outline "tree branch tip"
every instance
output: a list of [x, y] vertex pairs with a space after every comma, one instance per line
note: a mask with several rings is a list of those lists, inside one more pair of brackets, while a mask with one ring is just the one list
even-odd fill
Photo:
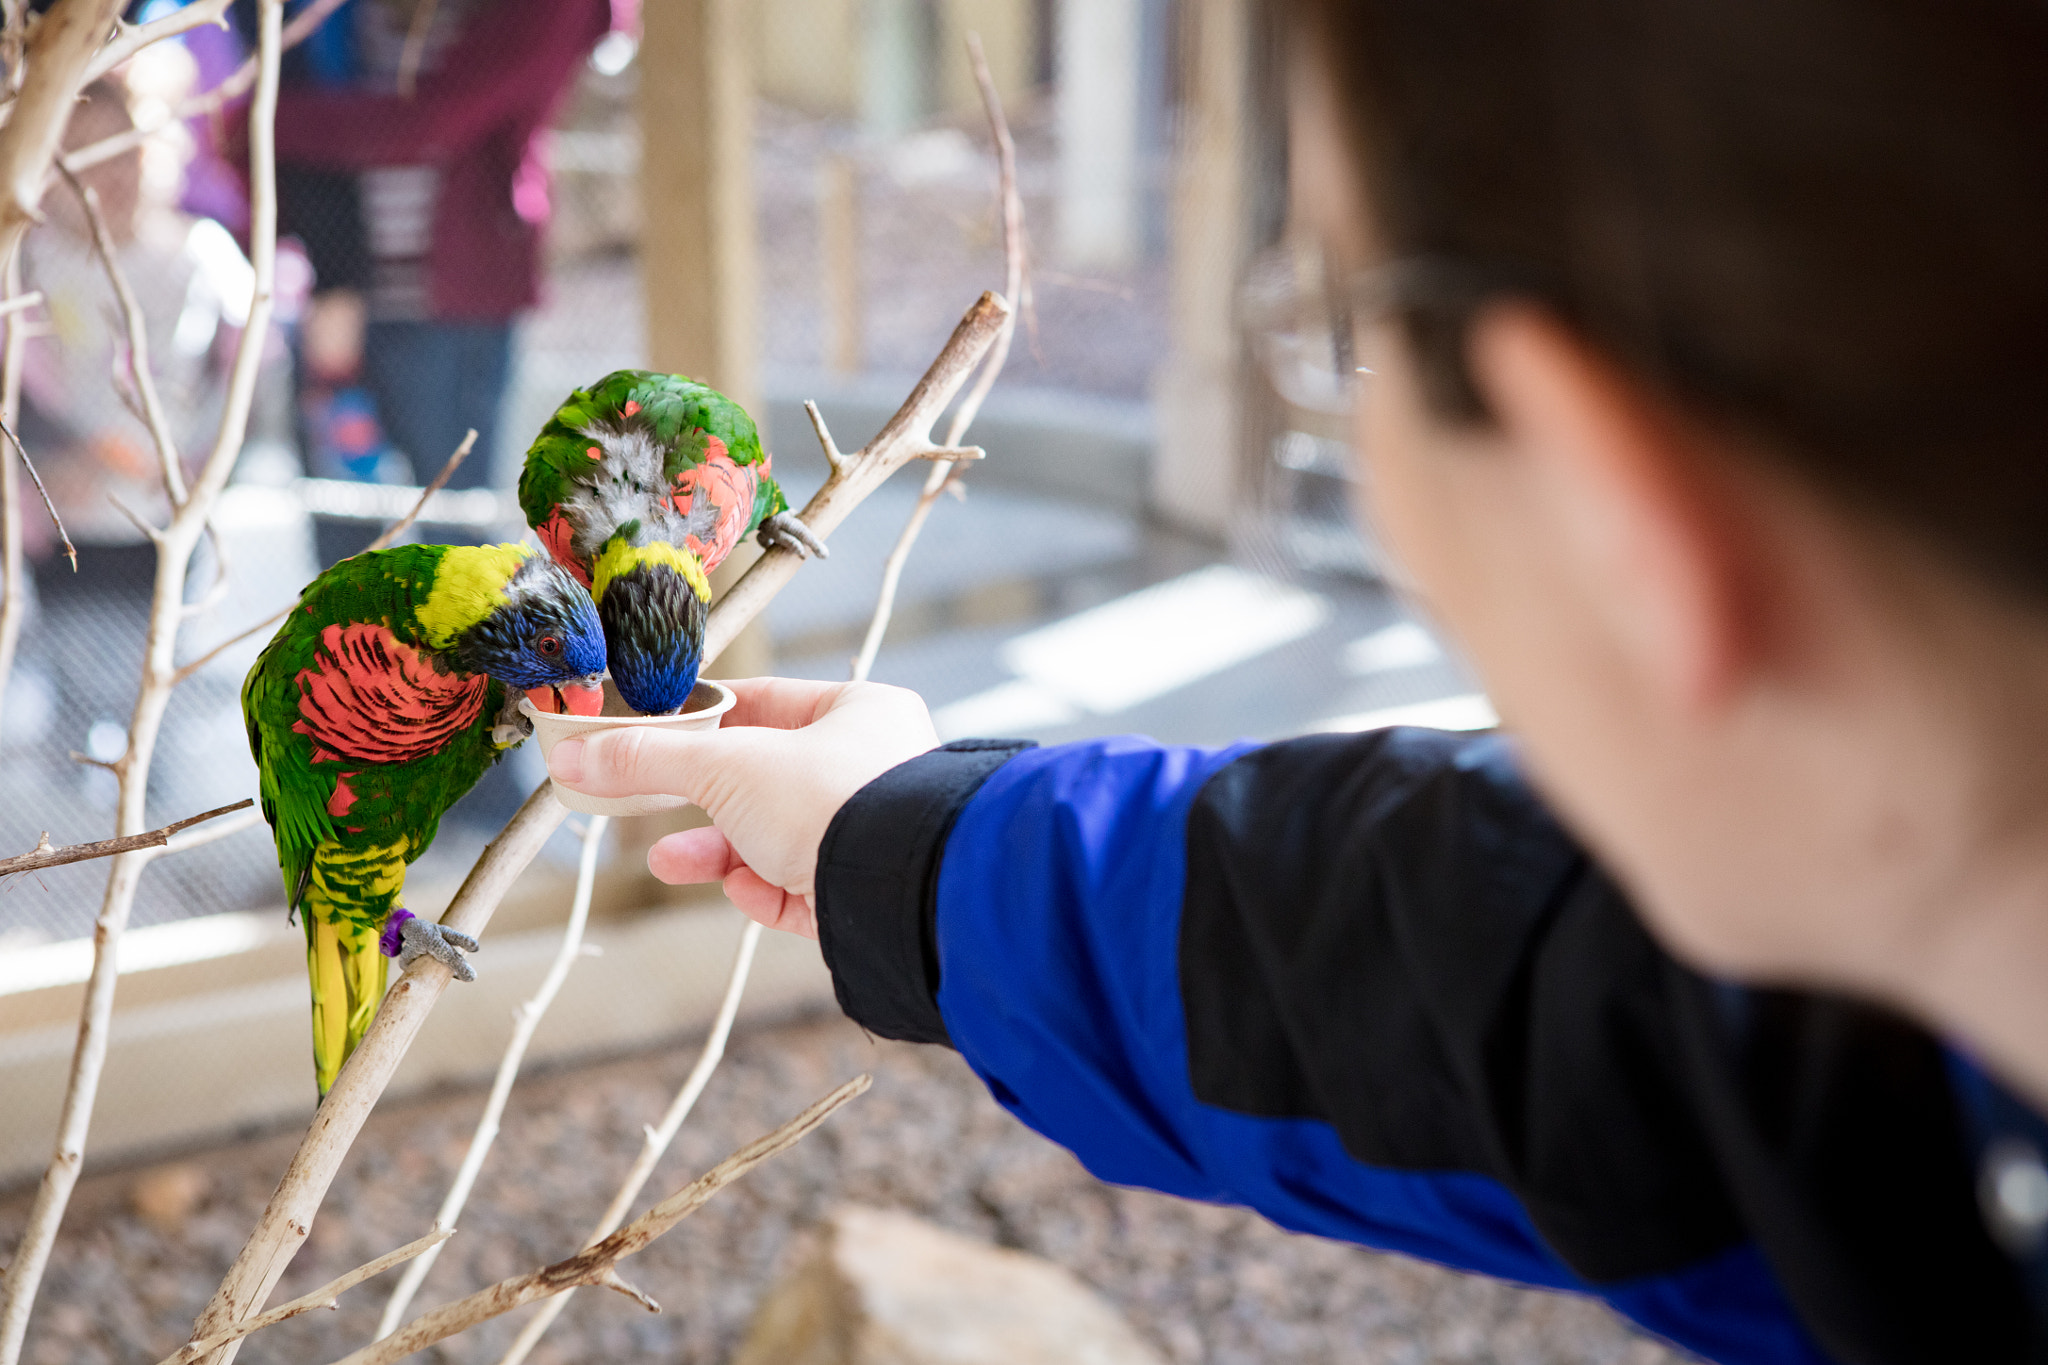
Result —
[[658, 1301], [620, 1277], [614, 1268], [608, 1267], [605, 1274], [592, 1282], [599, 1286], [612, 1290], [634, 1300], [652, 1313], [659, 1314], [662, 1310]]
[[954, 447], [930, 446], [916, 453], [914, 458], [939, 462], [960, 463], [980, 461], [986, 458], [986, 452], [980, 447]]

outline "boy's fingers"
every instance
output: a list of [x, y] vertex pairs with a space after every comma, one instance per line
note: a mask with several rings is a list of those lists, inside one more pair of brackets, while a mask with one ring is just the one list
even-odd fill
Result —
[[714, 828], [704, 827], [667, 835], [655, 842], [648, 852], [649, 871], [660, 881], [674, 885], [719, 882], [744, 864], [724, 835]]
[[759, 877], [752, 869], [741, 866], [725, 877], [723, 888], [729, 899], [743, 912], [766, 927], [814, 939], [817, 935], [815, 913], [805, 899], [790, 894]]
[[684, 779], [689, 776], [693, 787], [701, 784], [714, 754], [722, 749], [716, 733], [693, 733], [633, 728], [601, 731], [586, 739], [561, 741], [549, 757], [550, 777], [593, 797], [662, 793], [694, 800], [697, 792], [685, 788]]
[[797, 729], [814, 723], [848, 685], [844, 683], [770, 677], [721, 681], [736, 694], [735, 707], [722, 718], [725, 727], [750, 726], [783, 729]]

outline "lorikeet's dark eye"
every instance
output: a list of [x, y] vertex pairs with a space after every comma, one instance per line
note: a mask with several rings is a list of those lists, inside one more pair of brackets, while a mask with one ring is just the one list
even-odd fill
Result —
[[553, 659], [560, 656], [563, 651], [563, 643], [558, 637], [551, 635], [542, 635], [535, 640], [535, 647], [538, 653], [545, 658]]

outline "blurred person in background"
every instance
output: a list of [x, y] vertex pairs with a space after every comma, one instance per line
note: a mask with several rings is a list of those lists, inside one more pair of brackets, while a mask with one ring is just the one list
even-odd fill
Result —
[[[146, 607], [154, 579], [154, 550], [127, 511], [159, 523], [168, 515], [160, 457], [133, 390], [125, 327], [79, 198], [60, 185], [44, 197], [48, 226], [29, 234], [22, 248], [24, 288], [42, 291], [47, 325], [31, 335], [24, 353], [21, 433], [81, 555], [76, 576], [56, 553], [54, 529], [44, 518], [29, 516], [43, 599], [53, 605], [71, 593]], [[117, 258], [146, 323], [152, 369], [170, 433], [189, 475], [209, 453], [224, 405], [228, 376], [255, 285], [252, 268], [227, 228], [177, 209], [183, 159], [176, 144], [160, 140], [87, 168], [79, 180], [95, 193]], [[82, 147], [133, 129], [127, 87], [111, 77], [88, 86], [66, 130], [66, 149]], [[280, 366], [265, 369], [252, 422], [252, 440], [283, 419]], [[155, 65], [177, 60], [176, 45], [163, 45], [150, 54]]]
[[1111, 1181], [1252, 1206], [1286, 1226], [1600, 1298], [1650, 1331], [1715, 1362], [2048, 1361], [2048, 279], [2048, 9], [2018, 0], [1640, 0], [1284, 0], [1297, 209], [1334, 262], [1328, 296], [1300, 302], [1343, 318], [1337, 355], [1373, 374], [1354, 432], [1378, 519], [1430, 608], [1474, 659], [1515, 738], [1401, 729], [1196, 750], [1125, 737], [1043, 748], [995, 739], [938, 746], [921, 700], [888, 687], [754, 679], [716, 733], [616, 731], [555, 748], [554, 778], [590, 793], [675, 792], [705, 807], [716, 826], [666, 837], [649, 858], [666, 881], [715, 881], [762, 923], [818, 935], [846, 1012], [878, 1035], [956, 1046], [1007, 1108]]
[[[369, 481], [429, 481], [472, 427], [479, 433], [474, 452], [450, 481], [458, 489], [490, 486], [498, 416], [510, 372], [513, 323], [538, 300], [549, 191], [540, 137], [588, 53], [613, 22], [610, 0], [347, 0], [306, 42], [286, 54], [277, 121], [281, 229], [302, 238], [317, 280], [300, 333], [302, 405], [315, 474]], [[367, 544], [375, 526], [321, 526], [320, 561], [328, 563]], [[429, 541], [482, 540], [485, 531], [423, 524], [417, 534]]]

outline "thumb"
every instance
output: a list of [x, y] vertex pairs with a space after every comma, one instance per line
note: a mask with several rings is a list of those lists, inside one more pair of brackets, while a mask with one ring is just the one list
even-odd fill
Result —
[[601, 731], [585, 739], [558, 742], [549, 758], [549, 773], [556, 782], [588, 795], [603, 797], [658, 793], [676, 796], [700, 805], [709, 781], [731, 756], [733, 737], [716, 731], [691, 733], [634, 727]]

